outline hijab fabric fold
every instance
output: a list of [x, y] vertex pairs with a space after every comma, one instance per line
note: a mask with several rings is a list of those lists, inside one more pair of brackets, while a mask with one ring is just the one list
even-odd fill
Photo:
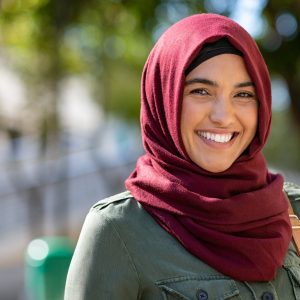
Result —
[[[271, 117], [271, 91], [268, 70], [255, 42], [247, 32], [238, 24], [226, 17], [213, 14], [197, 14], [184, 19], [171, 26], [161, 37], [152, 50], [145, 65], [142, 77], [141, 100], [141, 127], [145, 155], [139, 158], [135, 169], [125, 183], [126, 187], [132, 194], [163, 228], [173, 236], [191, 253], [207, 264], [229, 277], [242, 281], [264, 281], [271, 280], [275, 277], [277, 269], [281, 267], [291, 238], [291, 228], [287, 211], [288, 205], [283, 192], [283, 179], [281, 175], [269, 173], [265, 160], [261, 151], [266, 142], [270, 127]], [[243, 56], [249, 74], [254, 82], [259, 103], [259, 122], [256, 136], [248, 148], [233, 164], [228, 170], [220, 173], [211, 173], [201, 168], [190, 160], [184, 148], [180, 133], [180, 121], [185, 72], [200, 52], [205, 44], [214, 42], [225, 37]]]

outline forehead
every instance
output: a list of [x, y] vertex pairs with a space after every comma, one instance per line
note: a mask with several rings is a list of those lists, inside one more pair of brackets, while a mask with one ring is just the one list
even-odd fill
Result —
[[245, 65], [245, 63], [242, 57], [234, 54], [222, 54], [213, 57], [205, 61], [199, 65], [189, 73], [186, 77], [186, 79], [190, 79], [194, 77], [198, 77], [199, 76], [208, 78], [212, 77], [221, 79], [229, 81], [232, 80], [249, 80], [250, 76]]

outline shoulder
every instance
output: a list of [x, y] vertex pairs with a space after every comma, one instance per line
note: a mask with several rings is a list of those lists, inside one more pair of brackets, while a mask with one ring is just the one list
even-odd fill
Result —
[[129, 191], [123, 192], [101, 200], [94, 204], [91, 208], [89, 212], [88, 216], [93, 215], [100, 218], [105, 219], [108, 221], [118, 222], [122, 222], [122, 220], [126, 219], [131, 218], [132, 214], [136, 216], [140, 214], [144, 214], [145, 212], [142, 207], [135, 199]]
[[124, 192], [102, 199], [96, 203], [91, 207], [90, 212], [100, 212], [104, 210], [109, 210], [109, 208], [115, 207], [122, 206], [126, 205], [126, 202], [130, 202], [134, 199], [130, 192], [128, 191], [124, 191]]
[[103, 199], [94, 204], [87, 215], [84, 226], [89, 228], [89, 230], [102, 237], [106, 234], [111, 235], [114, 233], [122, 239], [128, 238], [129, 232], [134, 232], [137, 234], [149, 227], [151, 228], [156, 226], [154, 220], [136, 199], [132, 195], [129, 191], [125, 191], [125, 192]]
[[138, 299], [139, 287], [139, 277], [132, 257], [122, 236], [119, 232], [116, 220], [120, 220], [124, 219], [125, 211], [128, 210], [128, 203], [134, 204], [135, 200], [128, 191], [102, 200], [93, 205], [84, 222], [68, 272], [66, 287], [65, 299], [119, 299], [123, 298], [130, 299]]
[[133, 198], [130, 192], [124, 192], [101, 200], [94, 204], [87, 215], [80, 233], [76, 248], [76, 254], [77, 260], [80, 256], [85, 262], [89, 261], [91, 266], [92, 265], [106, 266], [105, 269], [113, 262], [109, 259], [111, 256], [122, 261], [131, 266], [132, 270], [136, 269], [132, 265], [131, 256], [127, 248], [127, 241], [134, 226], [132, 223], [135, 218], [134, 216], [138, 214], [139, 208], [138, 202]]

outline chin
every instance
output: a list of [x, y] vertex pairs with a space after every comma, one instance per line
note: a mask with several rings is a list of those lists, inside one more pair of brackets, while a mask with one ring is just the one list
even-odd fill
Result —
[[231, 167], [232, 164], [221, 164], [223, 165], [217, 164], [205, 164], [194, 161], [198, 166], [207, 171], [213, 173], [219, 173], [223, 172], [227, 170]]
[[229, 169], [231, 167], [229, 166], [230, 167], [219, 168], [221, 167], [215, 168], [206, 168], [204, 169], [212, 173], [220, 173], [225, 171]]

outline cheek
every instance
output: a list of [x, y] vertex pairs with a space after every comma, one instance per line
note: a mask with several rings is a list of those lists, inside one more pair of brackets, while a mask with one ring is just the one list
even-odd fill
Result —
[[183, 141], [187, 140], [188, 136], [189, 135], [193, 132], [197, 125], [200, 121], [202, 117], [202, 107], [198, 107], [201, 106], [190, 99], [188, 98], [184, 100], [183, 101], [182, 108], [180, 125], [181, 129], [181, 136]]
[[196, 105], [194, 105], [193, 101], [190, 101], [190, 99], [183, 99], [181, 115], [180, 126], [181, 139], [185, 150], [188, 152], [189, 150], [192, 137], [191, 136], [195, 128], [197, 121], [198, 117], [197, 119]]
[[250, 115], [250, 119], [249, 123], [251, 124], [251, 129], [253, 133], [253, 135], [255, 135], [257, 130], [258, 124], [258, 107], [256, 106], [253, 110], [252, 114]]
[[[190, 106], [188, 102], [188, 101], [184, 100], [186, 99], [184, 97], [182, 104], [181, 118], [180, 120], [181, 134], [183, 135], [185, 131], [189, 124], [188, 119], [188, 117], [190, 113]], [[183, 136], [182, 137], [183, 139]]]
[[247, 131], [247, 135], [249, 140], [248, 143], [250, 144], [256, 134], [258, 125], [258, 109], [257, 105], [249, 109], [245, 112], [243, 116], [245, 131]]
[[185, 102], [186, 101], [183, 101], [181, 114], [180, 123], [180, 131], [181, 139], [183, 143], [184, 148], [186, 149], [187, 145], [187, 134], [189, 125], [188, 118], [189, 114], [189, 110]]

